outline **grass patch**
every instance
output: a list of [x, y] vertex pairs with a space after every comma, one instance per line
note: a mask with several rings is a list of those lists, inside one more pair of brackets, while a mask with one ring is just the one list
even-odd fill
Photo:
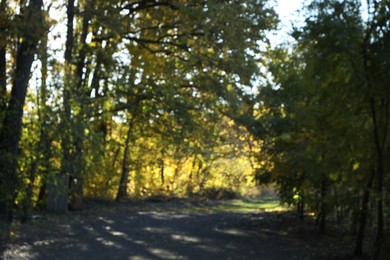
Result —
[[222, 201], [219, 202], [214, 205], [207, 207], [210, 211], [225, 212], [247, 213], [263, 211], [280, 211], [288, 209], [284, 206], [281, 206], [278, 198], [272, 197], [261, 197], [263, 198], [249, 199], [238, 199]]

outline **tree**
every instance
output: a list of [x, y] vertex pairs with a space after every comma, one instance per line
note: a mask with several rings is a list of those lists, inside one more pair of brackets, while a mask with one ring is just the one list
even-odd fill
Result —
[[[386, 58], [388, 54], [382, 46], [386, 42], [388, 26], [384, 25], [382, 17], [386, 17], [388, 10], [384, 1], [371, 1], [369, 20], [364, 20], [359, 3], [351, 1], [314, 1], [309, 5], [307, 22], [303, 28], [294, 31], [293, 35], [297, 40], [292, 53], [278, 49], [271, 54], [269, 67], [274, 77], [269, 87], [260, 90], [265, 113], [262, 117], [273, 158], [273, 179], [278, 181], [281, 194], [294, 202], [293, 197], [299, 198], [303, 186], [308, 206], [320, 209], [320, 222], [325, 221], [324, 212], [335, 210], [341, 202], [348, 208], [359, 212], [359, 225], [355, 253], [361, 254], [368, 213], [367, 209], [370, 199], [377, 197], [377, 248], [383, 241], [383, 185], [386, 168], [382, 165], [388, 143], [387, 136], [389, 120], [388, 115], [389, 110], [388, 103], [389, 93], [382, 83], [386, 81], [388, 74], [381, 72], [388, 67]], [[377, 187], [374, 196], [370, 196], [374, 179]], [[355, 198], [348, 201], [341, 198], [345, 197]], [[304, 180], [299, 178], [304, 174]], [[338, 194], [332, 199], [332, 194]], [[376, 54], [381, 53], [380, 59]]]
[[382, 257], [384, 250], [384, 228], [385, 224], [384, 219], [384, 188], [385, 176], [389, 174], [386, 171], [384, 162], [388, 145], [388, 139], [390, 119], [390, 92], [384, 81], [390, 80], [387, 72], [390, 67], [389, 59], [390, 53], [387, 47], [390, 42], [390, 27], [388, 23], [390, 15], [390, 7], [388, 1], [368, 1], [368, 8], [369, 16], [363, 41], [362, 47], [363, 73], [363, 78], [365, 85], [365, 91], [368, 97], [370, 115], [372, 122], [372, 129], [374, 140], [376, 167], [376, 182], [377, 187], [376, 192], [378, 197], [377, 202], [377, 225], [376, 248], [374, 258]]
[[12, 202], [16, 194], [18, 186], [18, 165], [17, 161], [18, 151], [18, 145], [20, 138], [22, 127], [23, 108], [29, 81], [31, 66], [37, 49], [38, 43], [44, 33], [43, 26], [44, 22], [42, 8], [43, 4], [42, 0], [32, 0], [24, 9], [23, 13], [21, 13], [22, 21], [21, 25], [22, 29], [19, 33], [19, 44], [17, 48], [16, 61], [11, 93], [9, 102], [6, 110], [0, 137], [0, 149], [1, 159], [0, 163], [1, 175], [0, 188], [2, 192], [1, 197], [2, 202], [5, 206], [5, 210], [9, 216], [10, 221], [12, 218]]
[[[7, 1], [1, 1], [2, 16], [0, 22], [0, 61], [1, 97], [0, 106], [7, 107], [7, 112], [1, 112], [1, 176], [2, 200], [10, 207], [13, 202], [26, 198], [23, 205], [26, 218], [38, 200], [42, 201], [45, 186], [47, 190], [47, 210], [63, 212], [82, 209], [83, 194], [96, 195], [109, 186], [106, 196], [116, 194], [124, 198], [138, 177], [142, 186], [147, 179], [156, 187], [169, 182], [171, 192], [184, 193], [184, 189], [176, 188], [188, 178], [184, 171], [192, 165], [194, 176], [199, 172], [195, 185], [204, 186], [212, 179], [218, 160], [225, 154], [220, 150], [224, 143], [219, 124], [227, 124], [228, 116], [245, 122], [252, 111], [249, 89], [258, 71], [256, 63], [263, 50], [259, 43], [266, 42], [265, 32], [276, 26], [275, 14], [265, 1], [229, 1], [222, 3], [183, 1], [67, 1], [53, 2], [56, 12], [62, 12], [66, 20], [53, 21], [53, 30], [47, 34], [51, 11], [44, 17], [42, 1], [27, 1], [20, 4], [21, 15], [9, 7]], [[26, 92], [36, 87], [28, 80], [32, 62], [37, 57], [35, 75], [42, 74], [36, 81], [37, 89], [26, 103], [36, 103], [36, 110], [23, 110]], [[59, 53], [50, 42], [58, 36], [54, 34], [57, 25], [66, 27], [64, 59], [58, 58]], [[22, 120], [31, 123], [33, 130], [21, 125]], [[9, 80], [13, 84], [11, 93], [6, 93]], [[59, 9], [55, 4], [66, 6], [66, 12]], [[155, 178], [156, 169], [160, 170], [160, 179]], [[13, 48], [17, 49], [18, 56], [12, 57]], [[141, 148], [152, 149], [149, 155]], [[16, 130], [24, 133], [22, 140]], [[155, 158], [159, 158], [166, 163], [158, 163]], [[126, 131], [128, 138], [121, 138]], [[36, 53], [39, 45], [42, 52]], [[52, 127], [59, 130], [51, 133]], [[141, 186], [132, 190], [142, 190]]]
[[1, 131], [3, 120], [3, 113], [6, 109], [7, 101], [7, 97], [6, 88], [7, 84], [6, 61], [7, 38], [7, 34], [9, 33], [9, 19], [7, 9], [7, 1], [3, 0], [0, 3], [0, 11], [2, 15], [0, 22], [0, 112], [1, 110], [0, 117], [0, 131]]

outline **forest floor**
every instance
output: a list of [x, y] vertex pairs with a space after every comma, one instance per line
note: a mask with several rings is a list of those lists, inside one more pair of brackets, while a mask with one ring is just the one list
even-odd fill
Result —
[[352, 240], [339, 231], [333, 230], [327, 235], [320, 235], [309, 219], [304, 222], [298, 220], [296, 216], [280, 207], [271, 199], [257, 199], [253, 200], [207, 201], [172, 200], [163, 202], [149, 201], [138, 202], [130, 201], [114, 205], [94, 202], [87, 205], [87, 209], [81, 212], [58, 215], [43, 213], [36, 214], [29, 224], [12, 224], [8, 231], [8, 238], [0, 240], [0, 258], [7, 259], [147, 259], [343, 259], [357, 259], [349, 255], [352, 250]]

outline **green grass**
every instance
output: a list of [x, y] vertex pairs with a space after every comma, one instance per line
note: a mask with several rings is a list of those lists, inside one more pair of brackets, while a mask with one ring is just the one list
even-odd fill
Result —
[[215, 205], [211, 205], [206, 208], [206, 210], [221, 212], [228, 212], [247, 213], [263, 211], [271, 211], [276, 210], [281, 211], [279, 210], [287, 209], [285, 207], [280, 205], [279, 199], [274, 197], [262, 197], [264, 198], [248, 199], [243, 200], [241, 199], [229, 200], [220, 202]]

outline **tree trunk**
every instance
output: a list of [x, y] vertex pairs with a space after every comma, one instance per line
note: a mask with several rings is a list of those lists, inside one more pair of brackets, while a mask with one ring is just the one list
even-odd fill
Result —
[[375, 243], [375, 248], [374, 259], [380, 259], [382, 252], [383, 254], [384, 238], [384, 211], [383, 206], [384, 198], [383, 200], [384, 195], [383, 193], [384, 171], [384, 167], [382, 158], [377, 158], [379, 159], [377, 173], [377, 193], [378, 197], [377, 204], [377, 231]]
[[79, 113], [75, 113], [73, 118], [71, 118], [72, 125], [71, 134], [74, 141], [74, 152], [70, 158], [73, 166], [73, 170], [71, 173], [69, 185], [70, 195], [70, 203], [69, 208], [72, 210], [82, 210], [83, 206], [83, 193], [84, 179], [83, 175], [85, 162], [84, 159], [84, 144], [85, 135], [84, 131], [85, 127], [85, 117], [86, 113], [85, 100], [89, 91], [86, 91], [84, 82], [83, 81], [83, 73], [85, 66], [85, 61], [87, 53], [87, 45], [86, 41], [88, 33], [89, 25], [92, 15], [92, 11], [88, 8], [93, 8], [94, 2], [90, 1], [85, 6], [83, 16], [82, 29], [79, 44], [81, 48], [78, 54], [78, 58], [76, 66], [74, 83], [75, 82], [77, 88], [73, 92], [75, 96], [71, 95], [71, 98], [73, 98], [77, 101]]
[[0, 18], [0, 132], [1, 132], [3, 121], [4, 112], [6, 109], [7, 100], [6, 85], [6, 53], [7, 39], [7, 35], [8, 19], [6, 15], [5, 16], [7, 4], [6, 0], [2, 0], [0, 3], [0, 13], [3, 14]]
[[62, 213], [66, 213], [68, 210], [68, 196], [67, 191], [68, 191], [67, 187], [69, 186], [69, 179], [67, 175], [59, 174], [58, 175], [52, 176], [49, 178], [48, 183], [47, 206], [47, 210], [51, 212]]
[[[0, 134], [1, 134], [5, 112], [7, 104], [6, 81], [6, 41], [7, 29], [6, 31], [8, 21], [6, 15], [2, 15], [0, 18]], [[6, 8], [6, 0], [2, 0], [0, 4], [0, 13], [5, 14]], [[0, 212], [7, 212], [6, 207], [7, 207], [0, 197]], [[4, 181], [0, 177], [0, 187], [4, 186]], [[1, 198], [1, 191], [0, 196]]]
[[305, 220], [304, 219], [304, 213], [305, 207], [304, 194], [302, 190], [300, 193], [299, 191], [299, 198], [297, 206], [298, 215], [301, 221]]
[[325, 179], [321, 184], [321, 212], [319, 222], [319, 226], [320, 232], [321, 234], [325, 234], [326, 230], [326, 226], [327, 208], [326, 197], [327, 189], [327, 185]]
[[362, 200], [361, 213], [360, 211], [359, 224], [358, 231], [356, 241], [354, 254], [358, 256], [362, 256], [363, 254], [363, 244], [365, 233], [367, 219], [368, 211], [368, 207], [370, 192], [374, 178], [375, 174], [374, 170], [365, 188]]
[[[47, 110], [46, 106], [47, 94], [47, 88], [46, 84], [48, 71], [47, 70], [48, 61], [47, 50], [47, 45], [48, 35], [46, 34], [42, 38], [39, 51], [39, 55], [41, 63], [41, 71], [42, 75], [39, 99], [37, 104], [38, 108], [38, 112], [40, 128], [40, 132], [39, 139], [35, 152], [35, 159], [31, 164], [29, 179], [29, 183], [27, 187], [26, 193], [26, 197], [23, 204], [23, 213], [22, 222], [27, 222], [30, 217], [29, 215], [33, 207], [33, 192], [36, 176], [36, 172], [39, 165], [41, 165], [42, 157], [45, 156], [44, 151], [46, 151], [47, 139], [47, 115], [46, 117]], [[50, 159], [45, 157], [44, 161], [48, 161]]]
[[83, 209], [83, 191], [84, 181], [83, 176], [79, 175], [74, 175], [69, 178], [69, 189], [70, 195], [69, 206], [69, 210], [74, 211], [79, 211]]
[[0, 157], [1, 155], [0, 166], [1, 175], [0, 190], [5, 194], [0, 194], [0, 198], [6, 206], [7, 214], [12, 215], [10, 208], [18, 186], [18, 174], [17, 176], [18, 161], [17, 157], [18, 153], [18, 146], [21, 135], [22, 127], [23, 108], [27, 91], [31, 68], [40, 38], [43, 31], [41, 27], [43, 20], [42, 10], [43, 0], [32, 0], [27, 7], [24, 21], [27, 27], [21, 34], [23, 40], [17, 49], [16, 65], [11, 96], [8, 106], [5, 112], [4, 124], [1, 130], [0, 143]]
[[[67, 30], [65, 46], [65, 52], [64, 56], [65, 62], [65, 71], [63, 95], [63, 99], [64, 113], [62, 119], [62, 128], [63, 128], [61, 144], [63, 153], [62, 156], [62, 161], [60, 175], [63, 177], [57, 176], [54, 178], [63, 179], [64, 185], [60, 185], [60, 188], [65, 189], [62, 191], [58, 191], [60, 195], [56, 194], [53, 189], [53, 181], [48, 179], [47, 209], [50, 211], [61, 213], [67, 212], [68, 208], [68, 202], [67, 195], [69, 187], [69, 176], [72, 172], [71, 155], [72, 146], [71, 143], [71, 130], [72, 126], [71, 121], [71, 109], [70, 105], [71, 93], [71, 87], [73, 83], [72, 78], [72, 62], [74, 42], [74, 21], [75, 11], [74, 0], [68, 0], [67, 5]], [[56, 204], [62, 204], [59, 206]], [[66, 207], [63, 207], [65, 203]]]
[[7, 100], [6, 99], [6, 55], [7, 37], [8, 17], [6, 16], [7, 2], [6, 0], [1, 0], [0, 5], [0, 13], [3, 14], [0, 18], [0, 133], [1, 131], [1, 127], [3, 118], [2, 116], [2, 112], [5, 111], [6, 107]]
[[[165, 164], [164, 159], [160, 159], [158, 160], [160, 165], [160, 170], [161, 184], [161, 188], [163, 188], [165, 183]], [[162, 155], [163, 157], [163, 154]]]
[[[363, 65], [365, 74], [365, 78], [368, 91], [370, 112], [373, 128], [373, 133], [376, 156], [376, 162], [377, 179], [376, 177], [377, 185], [376, 193], [377, 199], [377, 231], [375, 243], [375, 250], [373, 258], [378, 260], [383, 252], [384, 236], [384, 213], [383, 204], [384, 192], [383, 188], [385, 169], [384, 165], [385, 157], [385, 151], [387, 143], [387, 138], [389, 126], [390, 100], [380, 92], [376, 92], [378, 87], [372, 81], [370, 72], [372, 71], [371, 66], [372, 62], [369, 56], [369, 52], [373, 33], [377, 24], [374, 24], [374, 20], [379, 17], [375, 17], [372, 21], [373, 22], [366, 31], [362, 47], [363, 61]], [[382, 12], [386, 10], [385, 8], [377, 9], [382, 5], [374, 4], [376, 9], [374, 13], [379, 16], [386, 15]]]
[[37, 202], [36, 207], [36, 209], [41, 210], [43, 210], [44, 209], [47, 202], [47, 179], [45, 176], [42, 181], [39, 189]]
[[[85, 108], [83, 102], [86, 91], [84, 91], [82, 78], [85, 65], [86, 51], [86, 41], [91, 13], [87, 11], [83, 12], [83, 19], [82, 30], [80, 40], [81, 49], [77, 60], [76, 69], [73, 68], [73, 50], [75, 38], [74, 33], [75, 1], [69, 0], [67, 6], [67, 35], [65, 55], [65, 75], [64, 96], [63, 100], [64, 108], [64, 115], [63, 122], [65, 129], [69, 129], [64, 134], [62, 139], [63, 155], [63, 164], [61, 174], [69, 176], [69, 185], [68, 189], [70, 194], [69, 209], [74, 210], [81, 210], [83, 207], [83, 181], [84, 157], [83, 152], [84, 130], [84, 122]], [[76, 109], [71, 107], [73, 103], [80, 106]], [[79, 112], [72, 115], [71, 113], [72, 109]]]
[[[384, 237], [384, 210], [383, 206], [384, 200], [384, 193], [383, 189], [385, 168], [384, 163], [385, 153], [387, 138], [389, 123], [389, 101], [382, 99], [379, 109], [383, 111], [378, 111], [375, 104], [376, 103], [374, 98], [370, 96], [370, 104], [373, 127], [374, 140], [376, 151], [376, 166], [377, 176], [376, 180], [377, 186], [376, 192], [377, 198], [377, 232], [376, 236], [375, 245], [374, 259], [379, 259], [383, 251]], [[383, 126], [383, 132], [381, 130]], [[379, 116], [382, 115], [382, 118]]]
[[135, 115], [132, 115], [131, 119], [129, 123], [129, 127], [127, 133], [125, 141], [125, 145], [123, 158], [122, 163], [122, 172], [118, 189], [116, 199], [116, 201], [120, 201], [127, 197], [127, 187], [129, 175], [128, 162], [129, 155], [130, 151], [129, 152], [130, 147], [131, 137], [132, 132], [135, 118]]

